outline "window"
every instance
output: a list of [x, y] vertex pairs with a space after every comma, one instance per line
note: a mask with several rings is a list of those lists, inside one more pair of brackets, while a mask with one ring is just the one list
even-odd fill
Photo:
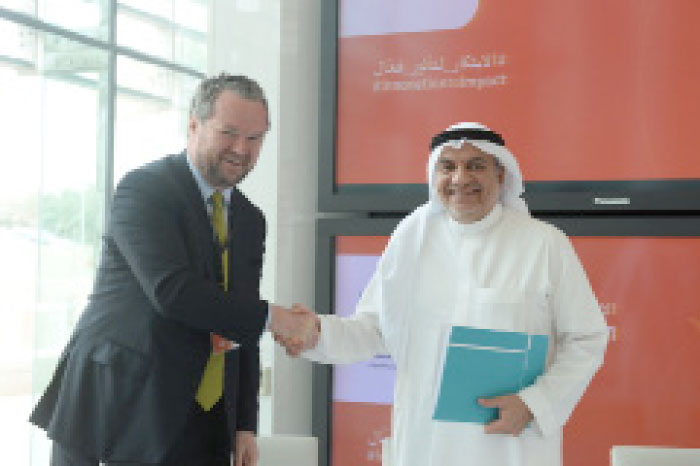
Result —
[[[192, 0], [129, 1], [117, 4], [117, 34], [110, 33], [106, 8], [109, 2], [94, 0], [0, 0], [0, 120], [3, 130], [3, 161], [0, 175], [0, 323], [0, 436], [3, 440], [3, 464], [23, 466], [48, 464], [50, 445], [43, 432], [30, 426], [27, 420], [38, 396], [43, 392], [90, 292], [101, 246], [100, 241], [112, 187], [124, 172], [153, 158], [184, 149], [188, 99], [206, 67], [208, 2]], [[147, 24], [153, 34], [145, 40], [143, 24]], [[119, 43], [108, 40], [118, 34]]]
[[206, 59], [208, 10], [206, 2], [194, 0], [125, 0], [117, 2], [117, 43], [179, 64], [189, 66], [202, 72], [206, 71]]
[[126, 57], [119, 57], [117, 61], [117, 83], [115, 128], [114, 184], [129, 170], [135, 168], [145, 162], [160, 157], [166, 153], [176, 153], [185, 149], [188, 105], [199, 79]]
[[50, 0], [0, 0], [0, 8], [6, 8], [12, 11], [24, 14], [43, 22], [96, 39], [107, 40], [108, 34], [108, 27], [107, 6], [110, 2], [99, 0], [62, 0], [58, 2]]

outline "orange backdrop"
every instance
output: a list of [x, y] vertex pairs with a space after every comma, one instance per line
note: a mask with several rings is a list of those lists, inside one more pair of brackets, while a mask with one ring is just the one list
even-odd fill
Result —
[[473, 19], [460, 29], [339, 38], [336, 183], [424, 183], [429, 137], [456, 121], [481, 121], [502, 133], [521, 164], [526, 180], [634, 180], [700, 178], [700, 160], [694, 140], [700, 115], [700, 28], [700, 3], [696, 0], [533, 0], [528, 1], [482, 0]]

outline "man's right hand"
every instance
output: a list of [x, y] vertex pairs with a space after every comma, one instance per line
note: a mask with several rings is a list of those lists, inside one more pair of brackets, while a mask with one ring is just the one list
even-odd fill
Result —
[[297, 356], [302, 350], [311, 348], [315, 346], [319, 337], [319, 322], [317, 316], [310, 310], [300, 305], [296, 304], [291, 310], [279, 306], [271, 305], [271, 317], [269, 325], [269, 329], [274, 335], [275, 340], [284, 346], [290, 356]]

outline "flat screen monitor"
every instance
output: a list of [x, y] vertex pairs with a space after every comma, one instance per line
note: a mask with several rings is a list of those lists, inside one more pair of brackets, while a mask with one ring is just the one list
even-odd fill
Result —
[[[661, 445], [700, 448], [700, 398], [700, 371], [696, 369], [700, 346], [700, 234], [700, 219], [660, 217], [651, 222], [645, 217], [627, 216], [582, 218], [561, 216], [542, 218], [564, 230], [569, 236], [586, 270], [608, 324], [610, 337], [603, 366], [594, 379], [566, 425], [564, 433], [564, 465], [608, 466], [611, 445]], [[344, 466], [376, 466], [381, 464], [382, 440], [390, 435], [390, 420], [395, 366], [388, 355], [377, 355], [374, 359], [357, 364], [336, 366], [314, 365], [314, 434], [319, 437], [322, 448], [321, 465]], [[317, 309], [346, 317], [352, 313], [397, 220], [321, 220], [318, 226]]]
[[321, 210], [408, 211], [426, 199], [426, 164], [431, 136], [458, 121], [479, 121], [500, 132], [519, 161], [526, 181], [526, 197], [532, 210], [540, 212], [597, 211], [700, 211], [700, 157], [694, 136], [700, 116], [700, 61], [693, 58], [700, 53], [700, 5], [696, 0], [588, 1], [434, 0], [333, 0], [323, 1], [321, 77], [319, 203]]

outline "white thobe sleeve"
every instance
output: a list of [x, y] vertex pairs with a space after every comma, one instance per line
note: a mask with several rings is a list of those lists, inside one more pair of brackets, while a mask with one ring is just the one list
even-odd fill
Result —
[[548, 435], [558, 431], [565, 424], [595, 373], [602, 363], [608, 336], [608, 331], [605, 321], [584, 270], [568, 238], [561, 234], [555, 236], [555, 247], [550, 251], [549, 268], [552, 279], [552, 285], [549, 301], [553, 317], [554, 349], [551, 362], [543, 375], [532, 385], [519, 392], [521, 399], [528, 405], [543, 435]]
[[371, 358], [377, 354], [386, 354], [387, 352], [380, 329], [379, 320], [379, 314], [381, 310], [381, 280], [379, 271], [375, 273], [362, 294], [354, 315], [342, 318], [334, 315], [319, 315], [321, 326], [320, 338], [315, 348], [302, 352], [301, 356], [313, 361], [333, 364], [357, 362]]

